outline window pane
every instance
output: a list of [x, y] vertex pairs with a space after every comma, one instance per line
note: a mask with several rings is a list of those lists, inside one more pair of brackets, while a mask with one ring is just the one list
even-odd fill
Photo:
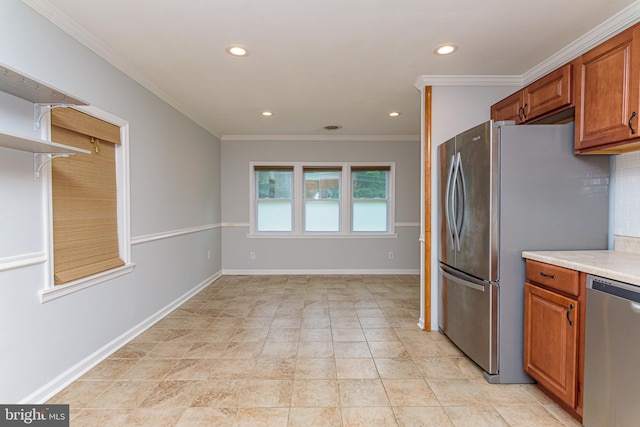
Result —
[[362, 201], [354, 200], [353, 205], [353, 231], [387, 231], [387, 204], [386, 200], [370, 200]]
[[292, 231], [292, 204], [290, 200], [271, 200], [269, 201], [258, 201], [257, 212], [257, 231]]
[[305, 203], [305, 231], [310, 231], [314, 232], [318, 231], [333, 232], [340, 231], [339, 219], [340, 217], [340, 206], [338, 201], [317, 201], [307, 200]]
[[285, 199], [292, 199], [292, 180], [293, 172], [290, 170], [259, 170], [256, 171], [257, 179], [257, 185], [258, 189], [257, 194], [257, 199], [272, 199], [276, 198]]
[[305, 187], [305, 199], [338, 199], [340, 196], [339, 187], [340, 189], [340, 176], [341, 172], [336, 170], [336, 171], [304, 171]]
[[352, 174], [353, 196], [354, 199], [387, 199], [387, 177], [388, 171], [384, 170], [373, 170], [371, 171], [353, 171]]

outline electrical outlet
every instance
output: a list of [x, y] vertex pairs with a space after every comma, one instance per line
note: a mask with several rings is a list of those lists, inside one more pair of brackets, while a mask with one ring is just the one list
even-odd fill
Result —
[[389, 252], [388, 253], [388, 257], [390, 260], [394, 259], [394, 253], [395, 252], [391, 251]]
[[250, 258], [251, 260], [255, 260], [256, 258], [256, 253], [254, 252], [250, 252]]

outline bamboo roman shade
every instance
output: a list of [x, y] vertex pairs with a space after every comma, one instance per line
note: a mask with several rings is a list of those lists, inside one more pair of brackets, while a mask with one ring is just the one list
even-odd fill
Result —
[[52, 197], [54, 264], [54, 279], [56, 285], [65, 283], [124, 265], [119, 256], [117, 218], [117, 193], [115, 156], [116, 144], [120, 144], [120, 131], [119, 127], [70, 108], [52, 109], [51, 126], [52, 141], [92, 151], [90, 155], [83, 154], [57, 159], [52, 162]]

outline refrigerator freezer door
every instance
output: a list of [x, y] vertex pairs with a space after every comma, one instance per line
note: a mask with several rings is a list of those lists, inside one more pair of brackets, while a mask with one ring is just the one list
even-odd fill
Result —
[[459, 249], [456, 255], [455, 268], [473, 276], [489, 282], [498, 281], [498, 133], [498, 129], [492, 127], [491, 122], [486, 122], [461, 134], [456, 137], [456, 150], [460, 157], [460, 164], [458, 170], [458, 178], [461, 195], [454, 205], [460, 218], [459, 229]]
[[498, 373], [498, 315], [497, 311], [498, 297], [498, 284], [485, 283], [464, 275], [441, 264], [439, 285], [440, 289], [439, 327], [458, 347], [489, 374], [493, 375]]

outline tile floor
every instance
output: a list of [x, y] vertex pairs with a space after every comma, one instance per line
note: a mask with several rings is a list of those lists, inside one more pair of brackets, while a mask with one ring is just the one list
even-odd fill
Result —
[[420, 331], [416, 325], [419, 314], [419, 278], [415, 276], [223, 276], [54, 397], [50, 402], [71, 404], [71, 426], [291, 426], [317, 427], [328, 426], [580, 426], [533, 385], [489, 385], [482, 377], [481, 371], [440, 333]]

